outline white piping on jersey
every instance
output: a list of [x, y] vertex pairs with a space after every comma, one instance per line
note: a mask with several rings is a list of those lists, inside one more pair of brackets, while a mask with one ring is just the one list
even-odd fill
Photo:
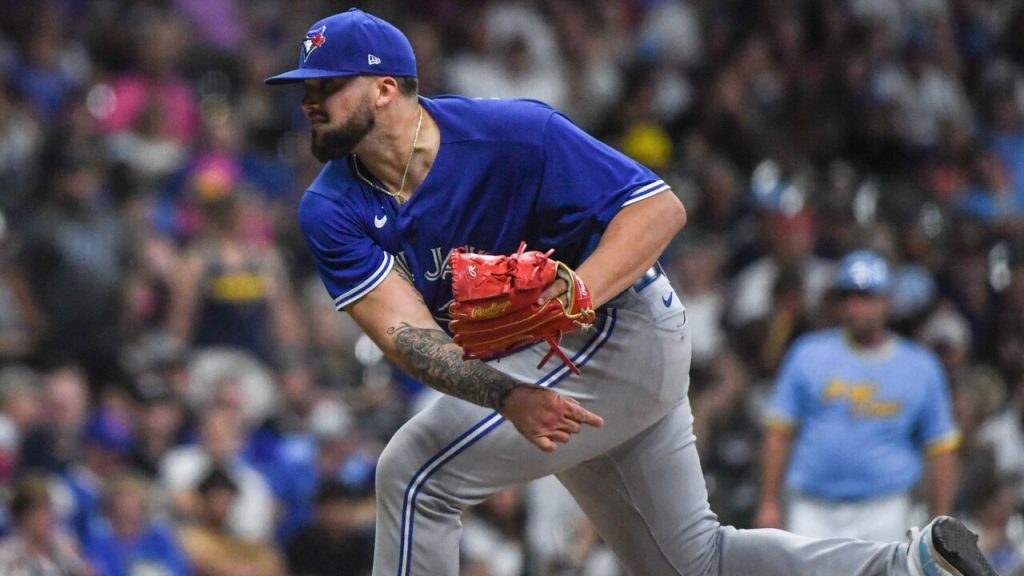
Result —
[[390, 253], [384, 252], [384, 260], [377, 270], [357, 286], [339, 296], [334, 300], [336, 309], [340, 310], [354, 301], [360, 298], [378, 285], [387, 276], [394, 264], [393, 256]]
[[[413, 477], [407, 486], [404, 497], [402, 514], [399, 569], [398, 576], [409, 576], [411, 568], [413, 521], [417, 496], [424, 483], [441, 467], [463, 451], [493, 430], [505, 420], [498, 412], [492, 412], [489, 416], [484, 418], [428, 461]], [[609, 313], [598, 335], [573, 357], [573, 361], [582, 368], [603, 346], [613, 333], [617, 318], [617, 311], [609, 308]], [[563, 364], [537, 381], [536, 385], [548, 388], [553, 387], [570, 374], [568, 366]]]
[[662, 180], [656, 181], [638, 188], [629, 194], [629, 199], [620, 206], [624, 207], [636, 202], [655, 195], [669, 189], [669, 185]]

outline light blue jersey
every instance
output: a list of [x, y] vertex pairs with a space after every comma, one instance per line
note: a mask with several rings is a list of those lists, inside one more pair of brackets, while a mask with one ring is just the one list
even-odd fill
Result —
[[441, 140], [439, 152], [424, 182], [404, 205], [370, 187], [357, 176], [352, 155], [328, 163], [301, 200], [299, 215], [304, 236], [317, 262], [322, 280], [340, 310], [374, 289], [397, 264], [407, 271], [437, 320], [445, 328], [451, 299], [449, 254], [453, 247], [466, 246], [477, 252], [511, 254], [523, 240], [531, 250], [555, 249], [554, 257], [575, 268], [592, 251], [609, 221], [622, 207], [669, 189], [653, 172], [583, 132], [562, 115], [542, 103], [524, 100], [477, 100], [458, 97], [420, 98], [420, 103], [439, 126]]
[[922, 452], [946, 450], [956, 446], [959, 437], [953, 423], [946, 379], [939, 363], [930, 351], [894, 334], [880, 350], [866, 351], [857, 349], [840, 330], [826, 330], [804, 336], [795, 343], [781, 369], [769, 409], [769, 424], [795, 429], [793, 449], [786, 480], [788, 487], [808, 496], [834, 501], [863, 500], [907, 490], [917, 482], [922, 468]]

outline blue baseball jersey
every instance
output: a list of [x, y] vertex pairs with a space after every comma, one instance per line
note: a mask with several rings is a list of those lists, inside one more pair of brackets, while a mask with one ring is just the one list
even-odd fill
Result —
[[440, 128], [440, 147], [430, 171], [407, 203], [399, 206], [392, 197], [375, 190], [359, 177], [353, 156], [328, 162], [300, 201], [299, 218], [304, 237], [316, 260], [321, 277], [337, 308], [342, 310], [374, 289], [396, 265], [407, 272], [438, 322], [446, 328], [451, 292], [450, 250], [462, 246], [479, 253], [512, 254], [523, 240], [531, 250], [555, 249], [554, 257], [575, 268], [595, 247], [606, 226], [620, 208], [669, 189], [653, 172], [582, 131], [567, 118], [543, 103], [526, 100], [483, 100], [448, 96], [419, 100]]
[[786, 480], [789, 487], [805, 495], [835, 501], [863, 500], [907, 490], [919, 480], [922, 467], [922, 452], [948, 450], [956, 446], [959, 438], [953, 422], [946, 378], [935, 356], [925, 348], [895, 335], [880, 350], [866, 351], [856, 348], [839, 329], [811, 333], [796, 341], [782, 366], [769, 408], [769, 425], [796, 428], [796, 434]]

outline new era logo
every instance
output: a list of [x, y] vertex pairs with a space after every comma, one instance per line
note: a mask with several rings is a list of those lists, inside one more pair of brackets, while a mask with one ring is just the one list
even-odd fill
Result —
[[377, 65], [381, 63], [381, 59], [378, 57], [372, 54], [368, 54], [368, 64], [371, 65]]

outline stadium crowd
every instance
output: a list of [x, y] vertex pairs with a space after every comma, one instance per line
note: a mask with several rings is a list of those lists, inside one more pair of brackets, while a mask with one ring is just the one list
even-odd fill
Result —
[[[306, 25], [349, 5], [323, 0], [0, 0], [0, 493], [0, 572], [8, 574], [184, 575], [367, 574], [372, 552], [374, 462], [385, 440], [433, 394], [392, 369], [346, 315], [335, 312], [296, 229], [296, 201], [321, 167], [307, 154], [308, 134], [296, 87], [270, 91], [262, 79], [293, 66]], [[765, 401], [789, 345], [803, 332], [835, 324], [832, 283], [835, 261], [855, 248], [884, 254], [894, 272], [890, 327], [936, 351], [947, 374], [961, 437], [956, 513], [981, 535], [982, 547], [1003, 574], [1024, 574], [1024, 4], [1013, 0], [379, 0], [353, 3], [405, 30], [417, 52], [421, 94], [538, 98], [565, 112], [577, 124], [657, 171], [689, 208], [689, 224], [663, 257], [692, 322], [694, 363], [691, 396], [712, 506], [724, 523], [750, 527], [757, 506], [758, 452]], [[500, 493], [473, 511], [464, 523], [464, 575], [618, 575], [615, 561], [557, 483], [547, 480]]]

